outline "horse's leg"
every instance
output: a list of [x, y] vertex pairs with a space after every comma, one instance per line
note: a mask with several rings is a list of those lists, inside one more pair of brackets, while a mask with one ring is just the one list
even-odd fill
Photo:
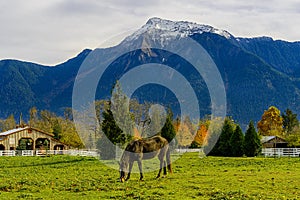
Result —
[[169, 173], [172, 173], [171, 161], [170, 154], [170, 150], [168, 145], [166, 155], [167, 164], [167, 167], [169, 171]]
[[163, 170], [164, 175], [167, 175], [166, 162], [165, 160], [164, 163], [164, 167], [163, 165], [164, 172]]
[[163, 167], [164, 159], [164, 153], [165, 155], [164, 150], [163, 148], [159, 153], [158, 158], [160, 162], [160, 166], [158, 174], [156, 178], [159, 178]]
[[140, 157], [138, 160], [137, 160], [140, 173], [140, 179], [142, 182], [143, 178], [143, 174], [142, 165], [142, 161]]
[[127, 177], [125, 181], [129, 180], [130, 179], [130, 175], [131, 173], [134, 161], [129, 161], [129, 169]]

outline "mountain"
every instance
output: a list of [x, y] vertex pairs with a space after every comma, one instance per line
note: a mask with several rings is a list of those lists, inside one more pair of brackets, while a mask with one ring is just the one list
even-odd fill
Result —
[[90, 51], [89, 49], [83, 51], [77, 56], [63, 63], [53, 67], [40, 65], [28, 62], [24, 62], [15, 60], [4, 60], [0, 61], [0, 94], [1, 98], [0, 103], [0, 118], [5, 118], [11, 114], [18, 116], [22, 113], [24, 117], [28, 116], [28, 112], [31, 107], [35, 106], [40, 109], [48, 109], [54, 112], [62, 113], [64, 107], [71, 107], [71, 96], [74, 79], [81, 64]]
[[[231, 116], [240, 124], [245, 127], [250, 120], [258, 121], [264, 110], [273, 104], [282, 110], [289, 108], [300, 115], [300, 107], [297, 103], [300, 99], [300, 42], [291, 42], [276, 40], [267, 37], [253, 38], [238, 38], [224, 30], [217, 29], [211, 26], [181, 21], [177, 22], [156, 18], [150, 18], [147, 23], [134, 33], [126, 38], [117, 46], [105, 49], [85, 50], [75, 57], [57, 66], [45, 66], [13, 60], [6, 60], [0, 61], [0, 80], [1, 84], [0, 93], [1, 98], [0, 105], [0, 117], [4, 118], [11, 113], [18, 115], [21, 111], [26, 116], [30, 107], [36, 106], [40, 109], [48, 109], [61, 115], [63, 108], [71, 106], [73, 84], [78, 71], [83, 61], [91, 56], [96, 55], [100, 63], [129, 48], [135, 48], [112, 62], [99, 82], [95, 98], [106, 98], [110, 96], [110, 91], [116, 80], [137, 66], [149, 63], [156, 63], [170, 66], [184, 76], [195, 91], [201, 106], [201, 115], [210, 114], [211, 105], [208, 87], [203, 79], [192, 66], [179, 56], [163, 50], [166, 47], [183, 38], [190, 37], [204, 48], [213, 60], [221, 75], [226, 90], [227, 106], [227, 115]], [[135, 90], [133, 96], [141, 101], [149, 100], [171, 106], [176, 114], [180, 113], [180, 103], [169, 89], [156, 84], [149, 84]], [[93, 73], [96, 67], [89, 69], [84, 74]], [[154, 46], [162, 48], [149, 48]]]

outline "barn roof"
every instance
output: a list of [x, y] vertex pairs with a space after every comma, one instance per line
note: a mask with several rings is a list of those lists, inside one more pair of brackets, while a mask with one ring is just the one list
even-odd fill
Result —
[[25, 127], [23, 128], [19, 128], [13, 129], [0, 133], [0, 136], [5, 136], [21, 131], [25, 130], [29, 127]]
[[262, 136], [261, 139], [261, 143], [265, 143], [270, 141], [276, 138], [281, 139], [279, 140], [285, 141], [285, 140], [277, 136]]
[[24, 130], [31, 129], [39, 132], [50, 136], [52, 137], [55, 135], [48, 133], [47, 133], [38, 129], [27, 126], [26, 127], [22, 127], [13, 129], [0, 133], [0, 137], [2, 136], [6, 136], [19, 132]]

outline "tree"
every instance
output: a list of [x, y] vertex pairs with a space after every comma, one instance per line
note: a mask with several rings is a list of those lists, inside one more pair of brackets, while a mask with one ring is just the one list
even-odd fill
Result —
[[75, 125], [72, 121], [66, 118], [59, 117], [55, 114], [47, 110], [43, 110], [38, 113], [35, 107], [34, 107], [29, 111], [30, 115], [30, 125], [43, 131], [52, 134], [54, 134], [54, 138], [59, 140], [67, 145], [68, 145], [74, 148], [81, 148], [84, 146], [81, 139], [76, 130]]
[[68, 107], [64, 109], [64, 116], [65, 120], [69, 120], [72, 121], [73, 119], [73, 112], [72, 108]]
[[55, 120], [53, 124], [53, 128], [52, 128], [53, 130], [54, 138], [58, 140], [62, 139], [61, 138], [62, 131], [61, 122], [60, 124], [58, 119], [56, 120]]
[[134, 133], [133, 130], [135, 123], [134, 125], [134, 120], [129, 110], [129, 98], [124, 94], [118, 81], [117, 81], [112, 92], [112, 99], [110, 107], [110, 112], [111, 110], [113, 114], [114, 120], [121, 130], [127, 135], [132, 135], [132, 137]]
[[166, 121], [162, 129], [161, 130], [161, 136], [165, 138], [170, 143], [176, 135], [176, 132], [172, 122], [173, 117], [173, 113], [172, 113], [171, 109], [168, 109], [168, 114], [166, 118]]
[[[211, 155], [218, 156], [231, 156], [231, 150], [230, 141], [231, 137], [233, 134], [235, 125], [230, 117], [226, 117], [228, 118], [225, 118], [224, 123], [222, 128], [221, 133], [215, 145], [209, 154]], [[212, 133], [209, 140], [214, 136]], [[210, 141], [207, 142], [210, 143]]]
[[300, 126], [298, 125], [294, 127], [290, 134], [287, 135], [286, 138], [285, 138], [288, 143], [288, 146], [293, 147], [300, 147]]
[[5, 119], [3, 127], [3, 131], [11, 130], [12, 129], [16, 128], [16, 122], [14, 116], [15, 115], [11, 115], [6, 119]]
[[192, 141], [193, 141], [193, 136], [189, 129], [189, 128], [185, 123], [181, 123], [181, 126], [180, 124], [179, 129], [176, 134], [176, 138], [178, 142], [178, 145], [182, 147], [186, 147], [190, 146]]
[[206, 137], [208, 133], [208, 130], [206, 125], [205, 124], [201, 124], [197, 132], [191, 145], [191, 148], [198, 148], [204, 145], [206, 145]]
[[218, 147], [220, 155], [223, 156], [231, 156], [231, 149], [230, 140], [233, 134], [234, 130], [232, 123], [232, 120], [230, 118], [226, 118], [222, 130], [219, 140], [219, 147]]
[[100, 153], [102, 159], [113, 159], [115, 155], [115, 145], [121, 144], [120, 145], [122, 146], [131, 139], [131, 135], [127, 134], [127, 135], [123, 133], [123, 131], [119, 128], [114, 119], [114, 117], [111, 110], [109, 109], [102, 113], [104, 114], [103, 115], [102, 130], [105, 135], [104, 137], [104, 135], [99, 139], [97, 143], [97, 147], [100, 151], [101, 155]]
[[36, 107], [32, 107], [29, 111], [30, 118], [29, 120], [29, 124], [31, 127], [35, 127], [37, 123], [38, 119], [38, 112]]
[[[155, 135], [159, 133], [164, 125], [166, 121], [166, 113], [165, 108], [159, 105], [152, 105], [149, 110], [149, 115], [148, 119], [150, 120], [148, 126], [146, 130], [142, 132], [142, 137], [150, 137]], [[143, 128], [145, 127], [142, 127], [143, 131], [144, 130]], [[144, 123], [143, 124], [144, 126]]]
[[203, 149], [206, 155], [219, 155], [218, 149], [219, 143], [220, 134], [221, 134], [225, 119], [221, 117], [214, 117], [210, 119], [206, 119], [205, 122], [207, 124], [208, 130], [207, 135], [205, 140], [205, 144], [203, 147]]
[[261, 143], [259, 136], [255, 129], [253, 122], [254, 121], [250, 121], [248, 128], [245, 135], [245, 140], [244, 145], [245, 143], [244, 149], [246, 156], [250, 157], [257, 156], [261, 151], [262, 146]]
[[295, 114], [289, 109], [288, 109], [284, 112], [286, 113], [282, 113], [283, 123], [283, 128], [284, 130], [287, 135], [291, 134], [294, 128], [299, 125], [299, 120], [297, 118], [297, 114]]
[[244, 152], [244, 136], [241, 129], [239, 125], [237, 125], [235, 131], [234, 130], [233, 134], [230, 139], [231, 153], [232, 156], [237, 157], [243, 156]]
[[266, 110], [262, 116], [261, 120], [258, 122], [257, 127], [260, 134], [266, 136], [282, 136], [283, 130], [283, 118], [281, 117], [279, 109], [274, 106], [270, 106], [268, 110]]

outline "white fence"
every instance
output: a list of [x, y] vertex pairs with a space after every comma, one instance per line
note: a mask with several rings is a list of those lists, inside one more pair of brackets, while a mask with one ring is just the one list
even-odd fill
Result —
[[21, 150], [2, 150], [4, 151], [0, 151], [0, 156], [39, 156], [58, 155], [63, 155], [82, 156], [86, 156], [99, 157], [100, 155], [98, 151], [96, 150]]
[[262, 150], [262, 154], [266, 157], [300, 157], [300, 148], [263, 148]]
[[[99, 158], [100, 156], [99, 152], [96, 150], [21, 150], [23, 151], [15, 150], [4, 150], [0, 151], [0, 156], [39, 156], [58, 155], [62, 155], [83, 156], [88, 156], [95, 157]], [[300, 157], [300, 148], [263, 148], [262, 150], [262, 154], [266, 157]], [[176, 149], [175, 152], [180, 153], [192, 152], [196, 152], [203, 153], [203, 149]], [[117, 157], [119, 158], [121, 154]]]
[[185, 148], [183, 149], [175, 149], [175, 152], [180, 153], [195, 152], [202, 153], [203, 151], [203, 149], [201, 148], [193, 148], [191, 149]]
[[0, 151], [0, 156], [15, 156], [16, 155], [16, 151], [10, 150], [3, 150], [5, 151]]

